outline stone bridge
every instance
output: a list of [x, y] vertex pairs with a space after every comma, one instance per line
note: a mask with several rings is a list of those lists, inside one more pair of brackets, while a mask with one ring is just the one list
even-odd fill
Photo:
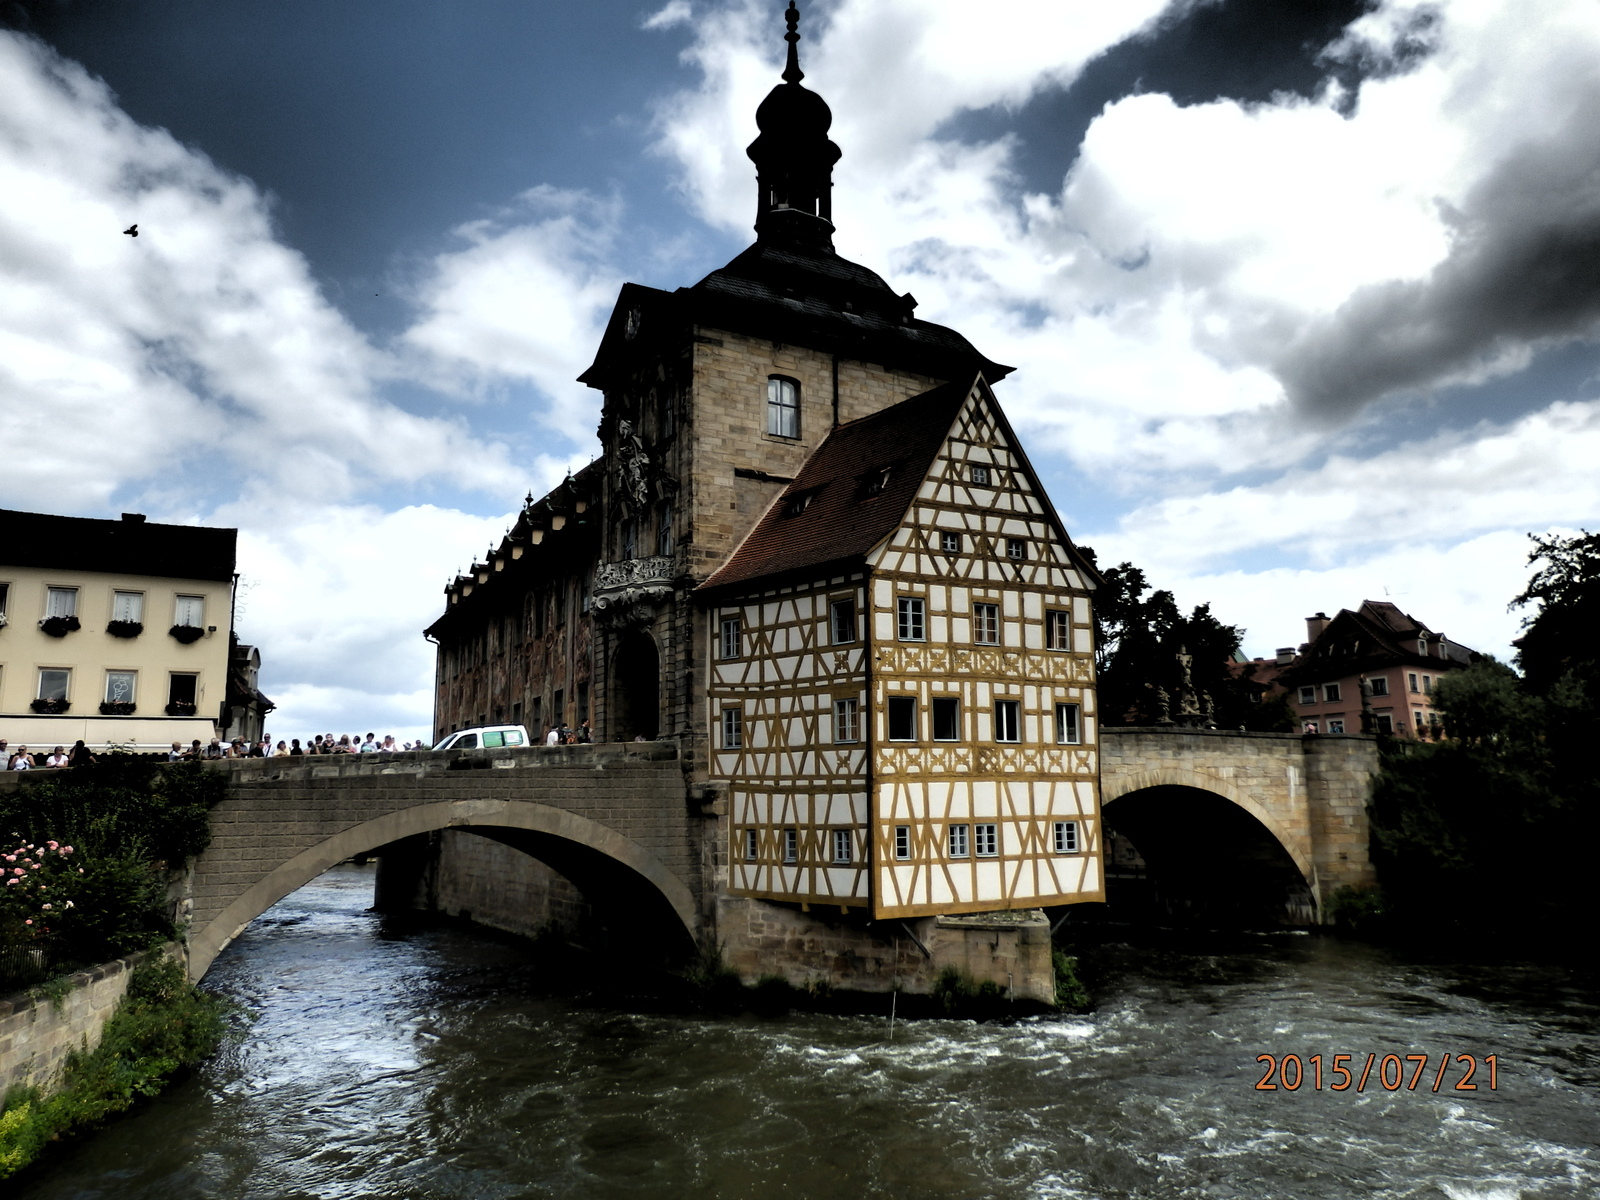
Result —
[[[1294, 864], [1321, 921], [1326, 900], [1341, 886], [1370, 886], [1375, 879], [1368, 855], [1367, 799], [1378, 764], [1377, 739], [1371, 735], [1311, 735], [1149, 727], [1110, 727], [1101, 729], [1101, 801], [1107, 824], [1117, 829], [1138, 823], [1131, 819], [1138, 803], [1163, 803], [1144, 820], [1159, 819], [1170, 829], [1194, 828], [1187, 815], [1203, 821], [1209, 797], [1220, 798], [1257, 821]], [[1187, 854], [1198, 872], [1213, 870], [1213, 879], [1239, 865], [1198, 837], [1192, 845], [1173, 847], [1176, 856]], [[1151, 845], [1160, 841], [1159, 831], [1150, 830]]]
[[705, 920], [699, 806], [690, 811], [676, 744], [663, 742], [321, 758], [246, 760], [218, 764], [233, 776], [227, 797], [212, 813], [212, 844], [193, 864], [186, 887], [190, 972], [198, 980], [221, 951], [269, 906], [344, 860], [385, 848], [399, 860], [405, 843], [449, 829], [470, 830], [533, 855], [594, 896], [626, 909], [630, 923], [668, 938], [698, 940]]
[[[391, 874], [428, 857], [427, 839], [449, 830], [470, 831], [529, 854], [566, 878], [588, 899], [649, 941], [690, 949], [718, 931], [713, 862], [720, 824], [689, 792], [675, 743], [662, 742], [286, 760], [247, 760], [216, 765], [232, 776], [228, 796], [213, 812], [213, 841], [190, 869], [184, 901], [192, 975], [200, 978], [218, 954], [270, 905], [350, 857], [377, 852]], [[1146, 854], [1168, 842], [1168, 858], [1205, 888], [1260, 871], [1278, 870], [1289, 889], [1303, 889], [1311, 920], [1336, 887], [1371, 883], [1365, 803], [1378, 754], [1372, 736], [1312, 736], [1153, 728], [1102, 729], [1102, 800], [1110, 827], [1128, 833]], [[1282, 849], [1252, 860], [1228, 853], [1229, 839], [1241, 845], [1252, 837]]]

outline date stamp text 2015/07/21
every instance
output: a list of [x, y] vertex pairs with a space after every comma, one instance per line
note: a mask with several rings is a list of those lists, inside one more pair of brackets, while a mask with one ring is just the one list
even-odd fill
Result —
[[1486, 1090], [1498, 1088], [1498, 1056], [1441, 1053], [1436, 1070], [1431, 1068], [1433, 1056], [1421, 1053], [1401, 1055], [1368, 1053], [1363, 1061], [1359, 1055], [1336, 1054], [1326, 1058], [1320, 1053], [1303, 1058], [1295, 1054], [1275, 1055], [1263, 1053], [1255, 1060], [1265, 1068], [1254, 1089], [1260, 1091], [1296, 1091], [1300, 1089], [1365, 1092], [1371, 1084], [1388, 1091], [1415, 1090], [1466, 1092], [1480, 1091], [1480, 1065], [1487, 1071]]

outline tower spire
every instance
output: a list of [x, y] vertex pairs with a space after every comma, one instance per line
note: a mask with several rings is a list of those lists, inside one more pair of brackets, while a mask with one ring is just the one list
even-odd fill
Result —
[[794, 0], [785, 9], [787, 54], [782, 84], [775, 86], [757, 109], [756, 118], [761, 134], [746, 150], [758, 171], [758, 212], [755, 226], [759, 241], [778, 241], [803, 250], [832, 252], [831, 171], [841, 152], [828, 137], [832, 116], [824, 99], [803, 86], [797, 51], [799, 13]]
[[793, 0], [791, 0], [785, 13], [787, 28], [785, 40], [788, 44], [786, 67], [781, 77], [788, 83], [797, 84], [804, 78], [804, 72], [799, 68], [797, 46], [800, 36], [797, 30], [799, 19], [799, 12]]

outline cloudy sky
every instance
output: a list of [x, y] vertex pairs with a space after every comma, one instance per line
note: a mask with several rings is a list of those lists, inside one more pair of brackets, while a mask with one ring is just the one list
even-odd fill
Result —
[[[1600, 9], [1590, 0], [1046, 0], [816, 0], [803, 6], [802, 66], [835, 111], [837, 246], [1016, 370], [999, 392], [1075, 537], [1246, 629], [1250, 654], [1300, 641], [1305, 614], [1387, 597], [1462, 643], [1508, 655], [1529, 532], [1593, 527], [1600, 510]], [[578, 384], [620, 283], [688, 285], [733, 256], [753, 237], [752, 112], [781, 69], [782, 0], [590, 0], [582, 5], [422, 0], [34, 0], [0, 10], [0, 483], [0, 507], [231, 525], [241, 529], [241, 636], [262, 645], [275, 734], [357, 729], [420, 736], [430, 723], [431, 653], [419, 632], [439, 610], [444, 582], [503, 533], [524, 493], [540, 493], [595, 454], [599, 396]]]

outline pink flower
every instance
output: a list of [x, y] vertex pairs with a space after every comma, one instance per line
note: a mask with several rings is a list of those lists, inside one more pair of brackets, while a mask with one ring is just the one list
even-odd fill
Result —
[[18, 881], [14, 878], [6, 880], [7, 886], [11, 886], [16, 884]]
[[63, 848], [62, 853], [66, 854], [70, 854], [74, 852], [74, 848], [70, 845]]
[[16, 854], [11, 854], [6, 856], [6, 862], [16, 862]]
[[24, 869], [19, 867], [17, 868], [13, 868], [13, 874], [17, 876], [21, 876], [25, 874]]
[[34, 922], [30, 919], [25, 920], [25, 925], [31, 926]]
[[54, 840], [50, 840], [46, 843], [49, 848], [53, 850], [58, 847], [58, 842]]

